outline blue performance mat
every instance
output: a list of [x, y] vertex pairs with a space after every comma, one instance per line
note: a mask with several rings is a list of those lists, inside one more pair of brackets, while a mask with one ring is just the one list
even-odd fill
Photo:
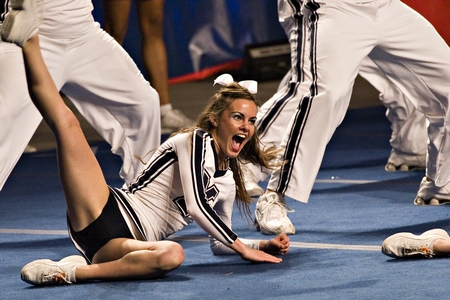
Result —
[[[195, 223], [171, 238], [183, 245], [187, 258], [180, 268], [158, 280], [89, 283], [58, 287], [35, 288], [20, 280], [20, 270], [27, 262], [42, 258], [57, 260], [77, 252], [67, 235], [64, 198], [57, 171], [55, 150], [23, 155], [0, 195], [0, 266], [1, 270], [0, 293], [2, 299], [227, 299], [390, 299], [447, 298], [448, 270], [449, 259], [394, 260], [380, 253], [380, 245], [387, 236], [400, 231], [419, 233], [437, 227], [449, 230], [449, 206], [419, 207], [412, 205], [424, 171], [404, 172], [385, 172], [384, 168], [389, 152], [390, 125], [384, 116], [383, 107], [349, 110], [344, 121], [330, 142], [308, 204], [303, 204], [287, 198], [287, 204], [296, 211], [289, 214], [298, 234], [291, 236], [292, 248], [280, 264], [254, 264], [243, 261], [237, 256], [216, 257], [211, 254], [206, 235]], [[116, 186], [122, 185], [118, 175], [121, 163], [119, 158], [111, 154], [106, 143], [92, 145], [109, 184]], [[233, 220], [233, 229], [242, 237], [258, 239], [269, 238], [256, 231], [250, 222], [236, 211]]]

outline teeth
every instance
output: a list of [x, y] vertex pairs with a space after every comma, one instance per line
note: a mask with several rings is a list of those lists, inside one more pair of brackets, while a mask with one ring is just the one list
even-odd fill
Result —
[[237, 136], [243, 139], [244, 139], [247, 137], [243, 134], [238, 134]]

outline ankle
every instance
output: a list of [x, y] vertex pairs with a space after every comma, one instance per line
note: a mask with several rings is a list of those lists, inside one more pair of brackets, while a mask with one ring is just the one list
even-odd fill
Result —
[[430, 247], [434, 254], [438, 256], [446, 256], [450, 255], [450, 244], [448, 240], [439, 238], [434, 241]]

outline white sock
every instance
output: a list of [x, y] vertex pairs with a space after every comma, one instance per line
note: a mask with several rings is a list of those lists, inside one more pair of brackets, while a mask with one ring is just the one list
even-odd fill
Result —
[[164, 116], [168, 111], [172, 110], [172, 106], [169, 102], [168, 104], [161, 105], [160, 108], [161, 116]]
[[67, 274], [68, 278], [67, 278], [70, 282], [75, 283], [76, 281], [76, 267], [77, 269], [78, 265], [76, 265], [71, 268], [67, 269]]

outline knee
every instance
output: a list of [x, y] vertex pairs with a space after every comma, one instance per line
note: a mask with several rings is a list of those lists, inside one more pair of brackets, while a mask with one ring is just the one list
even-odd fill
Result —
[[141, 74], [141, 80], [136, 86], [134, 93], [136, 97], [137, 101], [137, 108], [144, 113], [149, 109], [153, 109], [160, 106], [160, 101], [158, 92], [151, 86], [149, 82], [145, 80], [145, 79]]
[[[153, 119], [159, 120], [160, 116], [160, 103], [159, 96], [155, 90], [147, 84], [144, 89], [141, 89], [140, 98], [129, 108], [124, 116], [130, 122], [134, 122], [139, 129], [153, 123]], [[134, 119], [129, 120], [131, 115]]]
[[163, 272], [169, 272], [179, 267], [183, 263], [185, 256], [183, 248], [177, 243], [169, 241], [163, 241], [160, 243], [164, 243], [163, 247], [160, 249], [157, 260], [158, 268]]

